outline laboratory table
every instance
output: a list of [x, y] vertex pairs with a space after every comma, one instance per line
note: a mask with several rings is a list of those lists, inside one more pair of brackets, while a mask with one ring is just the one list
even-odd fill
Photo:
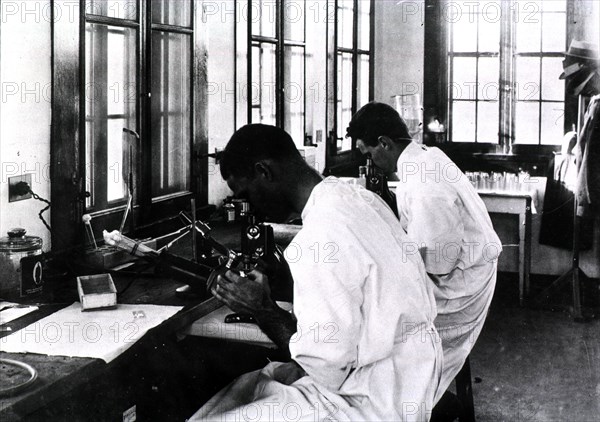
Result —
[[[222, 305], [214, 298], [197, 296], [183, 297], [175, 293], [175, 289], [183, 284], [174, 280], [151, 277], [141, 277], [133, 281], [115, 276], [116, 290], [126, 289], [119, 297], [119, 303], [169, 305], [184, 306], [179, 312], [148, 332], [130, 348], [108, 364], [99, 359], [40, 355], [29, 353], [23, 354], [0, 352], [0, 358], [17, 360], [33, 366], [38, 371], [38, 379], [27, 389], [11, 397], [0, 397], [0, 421], [5, 422], [16, 420], [183, 420], [220, 388], [242, 373], [262, 367], [271, 359], [286, 359], [275, 350], [212, 339], [190, 338], [182, 339], [179, 333], [188, 325]], [[63, 303], [40, 304], [38, 310], [8, 324], [14, 333], [70, 304], [77, 298], [73, 291], [72, 301], [69, 296]], [[237, 228], [215, 229], [215, 238], [228, 239], [222, 243], [232, 247], [238, 232]], [[76, 282], [72, 279], [64, 281], [74, 288]], [[0, 332], [0, 338], [12, 333]], [[8, 369], [0, 365], [3, 374]]]

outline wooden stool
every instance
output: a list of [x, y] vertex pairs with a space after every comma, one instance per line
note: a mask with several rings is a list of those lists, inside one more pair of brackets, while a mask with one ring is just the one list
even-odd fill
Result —
[[456, 395], [447, 390], [433, 409], [430, 422], [451, 422], [457, 419], [461, 422], [475, 422], [474, 404], [473, 400], [470, 365], [469, 357], [467, 357], [461, 369], [455, 377], [456, 387]]

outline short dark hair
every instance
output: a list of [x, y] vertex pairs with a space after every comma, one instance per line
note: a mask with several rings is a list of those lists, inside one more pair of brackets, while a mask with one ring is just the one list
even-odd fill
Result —
[[355, 139], [360, 139], [371, 147], [376, 145], [380, 136], [386, 136], [395, 141], [402, 140], [407, 141], [411, 139], [406, 123], [395, 109], [388, 104], [377, 102], [369, 102], [356, 112], [352, 118], [347, 129], [347, 135]]
[[282, 129], [274, 126], [261, 124], [250, 124], [242, 127], [233, 134], [224, 150], [219, 155], [220, 171], [222, 176], [225, 180], [230, 176], [239, 177], [243, 176], [249, 177], [254, 175], [254, 165], [261, 160], [268, 159], [295, 162], [302, 161], [302, 157], [289, 134]]

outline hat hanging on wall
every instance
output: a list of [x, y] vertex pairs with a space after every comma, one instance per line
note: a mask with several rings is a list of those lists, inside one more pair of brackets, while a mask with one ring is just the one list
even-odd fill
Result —
[[567, 57], [571, 57], [580, 59], [593, 60], [598, 60], [599, 56], [598, 50], [598, 46], [592, 43], [586, 42], [587, 41], [572, 40], [568, 51], [565, 53]]
[[564, 79], [576, 73], [588, 64], [596, 65], [597, 67], [599, 58], [598, 46], [592, 43], [586, 42], [587, 41], [572, 40], [568, 50], [565, 54], [565, 58], [563, 61], [563, 68], [564, 72], [560, 75], [559, 79]]

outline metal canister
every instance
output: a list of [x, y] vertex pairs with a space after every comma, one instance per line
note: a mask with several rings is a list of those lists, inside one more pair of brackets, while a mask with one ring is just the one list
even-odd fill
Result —
[[0, 298], [7, 300], [13, 300], [25, 297], [36, 295], [42, 292], [43, 285], [42, 262], [42, 238], [35, 236], [27, 236], [24, 228], [14, 228], [7, 232], [8, 236], [0, 238]]

